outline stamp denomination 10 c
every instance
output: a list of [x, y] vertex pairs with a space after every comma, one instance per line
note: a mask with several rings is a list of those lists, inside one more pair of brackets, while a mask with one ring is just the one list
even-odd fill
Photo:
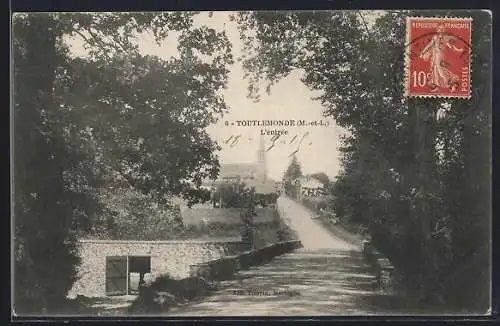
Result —
[[406, 95], [412, 97], [452, 97], [469, 99], [471, 95], [471, 40], [472, 18], [443, 18], [421, 17], [408, 17], [406, 28], [407, 33], [405, 91]]

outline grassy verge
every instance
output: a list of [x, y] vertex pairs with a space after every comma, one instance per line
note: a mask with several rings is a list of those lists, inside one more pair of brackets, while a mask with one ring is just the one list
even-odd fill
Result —
[[335, 218], [335, 216], [327, 211], [323, 211], [319, 209], [327, 204], [325, 203], [321, 204], [321, 201], [315, 201], [303, 199], [304, 200], [298, 202], [311, 211], [311, 214], [319, 215], [318, 221], [328, 230], [335, 236], [347, 242], [360, 248], [362, 247], [362, 243], [365, 238], [365, 230], [362, 226], [358, 225], [354, 225], [349, 223], [343, 222], [342, 219]]
[[360, 234], [353, 233], [348, 231], [338, 224], [336, 224], [331, 220], [325, 217], [320, 217], [318, 220], [326, 229], [336, 237], [341, 239], [347, 242], [360, 248], [361, 250], [364, 236]]

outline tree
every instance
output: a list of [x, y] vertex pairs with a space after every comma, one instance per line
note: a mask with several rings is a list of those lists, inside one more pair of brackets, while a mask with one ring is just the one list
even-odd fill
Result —
[[[157, 201], [165, 201], [169, 196], [179, 194], [195, 202], [200, 192], [198, 187], [205, 176], [216, 176], [219, 165], [213, 151], [217, 148], [203, 129], [228, 109], [218, 91], [227, 84], [227, 65], [231, 63], [231, 46], [225, 34], [206, 27], [195, 27], [193, 23], [194, 12], [172, 13], [63, 13], [17, 14], [13, 17], [14, 133], [14, 197], [15, 313], [37, 313], [57, 309], [75, 279], [78, 260], [76, 230], [91, 226], [102, 207], [98, 195], [103, 186], [123, 183], [153, 197]], [[156, 58], [142, 56], [134, 40], [138, 33], [151, 32], [159, 43], [172, 31], [178, 31], [179, 57], [166, 62]], [[78, 34], [84, 41], [90, 55], [88, 59], [70, 58], [64, 38]]]
[[78, 158], [66, 148], [63, 135], [55, 132], [51, 117], [57, 106], [51, 95], [56, 67], [63, 59], [57, 48], [57, 38], [61, 36], [61, 31], [56, 28], [56, 22], [45, 16], [36, 15], [14, 21], [14, 129], [14, 170], [15, 276], [15, 313], [42, 311], [59, 300], [69, 289], [75, 278], [74, 266], [78, 263], [75, 243], [71, 233], [73, 211], [72, 206], [78, 194], [65, 187], [63, 171], [75, 165]]
[[[71, 77], [73, 83], [64, 85], [67, 89], [61, 89], [61, 96], [68, 99], [68, 110], [73, 110], [79, 103], [84, 102], [86, 106], [86, 112], [80, 113], [81, 125], [91, 128], [91, 134], [94, 139], [97, 154], [129, 184], [145, 193], [155, 191], [157, 200], [167, 199], [173, 195], [181, 194], [193, 200], [189, 189], [199, 187], [204, 178], [215, 176], [219, 168], [215, 152], [218, 147], [210, 138], [205, 129], [210, 124], [216, 121], [216, 113], [226, 109], [221, 99], [212, 91], [225, 86], [224, 71], [194, 60], [187, 66], [180, 58], [165, 62], [157, 58], [147, 56], [130, 60], [126, 58], [115, 58], [105, 63], [72, 62], [77, 73]], [[107, 89], [113, 89], [117, 92], [111, 103]], [[198, 80], [200, 75], [208, 80], [202, 83]]]
[[296, 184], [297, 179], [301, 177], [302, 175], [301, 167], [295, 155], [294, 155], [291, 160], [290, 164], [285, 172], [283, 179], [283, 184], [286, 194], [296, 199], [297, 195], [297, 191]]
[[[234, 17], [240, 27], [240, 33], [245, 45], [243, 64], [248, 74], [249, 84], [249, 97], [259, 100], [260, 82], [266, 79], [270, 91], [273, 84], [297, 69], [303, 71], [302, 81], [311, 89], [321, 92], [317, 98], [325, 107], [325, 115], [335, 118], [337, 124], [349, 131], [344, 141], [342, 162], [344, 170], [338, 178], [334, 189], [336, 210], [368, 226], [375, 245], [387, 255], [407, 277], [407, 284], [419, 286], [412, 289], [414, 295], [425, 301], [430, 293], [438, 293], [451, 303], [464, 302], [485, 307], [488, 299], [485, 291], [472, 298], [451, 283], [444, 282], [464, 257], [483, 248], [488, 248], [489, 213], [475, 205], [481, 201], [487, 208], [490, 167], [489, 137], [491, 109], [489, 100], [491, 57], [487, 52], [491, 47], [490, 39], [491, 17], [485, 12], [431, 12], [432, 16], [456, 16], [473, 17], [479, 31], [473, 34], [472, 47], [479, 46], [479, 51], [473, 51], [472, 68], [476, 91], [471, 101], [432, 99], [426, 101], [406, 98], [403, 93], [405, 40], [405, 17], [410, 16], [429, 16], [429, 12], [388, 11], [378, 16], [372, 29], [367, 24], [369, 14], [351, 11], [324, 12], [240, 13]], [[440, 123], [435, 122], [436, 111], [444, 108], [450, 115]], [[445, 158], [440, 158], [435, 148], [444, 145]], [[487, 274], [478, 281], [483, 289], [487, 283]], [[478, 199], [473, 205], [462, 196], [472, 196]], [[489, 269], [485, 264], [475, 269], [477, 274]], [[472, 161], [485, 167], [481, 169], [473, 168]], [[474, 225], [475, 232], [471, 233], [466, 225]], [[483, 235], [478, 238], [475, 231]]]
[[217, 184], [214, 195], [214, 202], [220, 204], [219, 208], [240, 208], [244, 207], [244, 201], [242, 195], [245, 189], [245, 185], [241, 183], [233, 182], [235, 183], [227, 183]]
[[257, 200], [254, 187], [247, 187], [244, 183], [236, 182], [224, 183], [217, 185], [214, 195], [214, 203], [218, 203], [220, 208], [236, 208], [240, 209], [240, 216], [242, 223], [241, 235], [243, 244], [246, 250], [254, 249], [254, 239], [255, 235], [254, 218], [257, 214], [255, 208]]
[[92, 224], [90, 231], [84, 230], [79, 230], [82, 237], [89, 238], [109, 239], [116, 240], [152, 240], [154, 241], [175, 238], [184, 227], [181, 213], [179, 207], [170, 205], [163, 205], [157, 202], [153, 196], [141, 193], [141, 192], [132, 188], [118, 188], [112, 191], [103, 191], [101, 198], [102, 205], [106, 208], [103, 221], [97, 221]]
[[302, 175], [301, 167], [300, 164], [297, 159], [296, 156], [293, 156], [291, 161], [285, 173], [285, 178], [288, 179], [296, 179], [301, 177]]
[[255, 235], [256, 229], [254, 226], [254, 218], [257, 214], [255, 208], [255, 190], [252, 188], [248, 189], [247, 187], [240, 195], [243, 210], [240, 212], [240, 216], [243, 222], [242, 234], [242, 242], [246, 250], [251, 250], [255, 248]]

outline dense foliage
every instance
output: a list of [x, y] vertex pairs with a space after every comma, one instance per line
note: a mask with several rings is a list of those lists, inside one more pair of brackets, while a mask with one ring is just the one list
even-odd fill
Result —
[[[317, 99], [325, 108], [325, 115], [335, 118], [337, 124], [348, 131], [343, 139], [342, 156], [343, 169], [337, 179], [333, 190], [335, 210], [339, 218], [366, 225], [376, 246], [387, 255], [405, 276], [411, 296], [426, 301], [430, 299], [469, 308], [474, 307], [484, 312], [489, 304], [489, 279], [491, 146], [491, 18], [487, 12], [431, 12], [432, 16], [472, 17], [474, 21], [472, 40], [472, 74], [473, 92], [471, 100], [434, 98], [430, 99], [406, 98], [403, 91], [404, 74], [405, 16], [428, 16], [430, 12], [386, 12], [376, 18], [367, 12], [344, 11], [340, 12], [271, 12], [240, 13], [232, 18], [238, 23], [245, 46], [243, 62], [249, 77], [249, 96], [259, 99], [259, 86], [262, 80], [268, 80], [267, 91], [272, 91], [271, 86], [297, 68], [303, 72], [302, 80], [309, 88], [321, 92]], [[436, 120], [437, 111], [446, 113], [444, 119]]]
[[285, 172], [282, 181], [285, 194], [293, 198], [297, 198], [298, 194], [297, 181], [302, 176], [302, 172], [300, 164], [296, 156], [293, 156], [290, 163]]
[[[76, 277], [75, 268], [78, 262], [75, 233], [99, 225], [113, 225], [113, 208], [106, 204], [106, 193], [137, 191], [152, 202], [167, 205], [171, 196], [182, 196], [192, 203], [204, 196], [199, 187], [203, 178], [216, 176], [219, 166], [215, 152], [218, 147], [204, 130], [228, 109], [219, 91], [227, 84], [228, 66], [232, 61], [230, 44], [225, 34], [204, 26], [196, 26], [193, 21], [196, 12], [173, 13], [52, 13], [16, 14], [13, 19], [14, 141], [15, 309], [17, 313], [36, 313], [51, 311], [59, 306]], [[178, 55], [167, 60], [140, 54], [135, 38], [141, 33], [151, 33], [159, 43], [172, 31], [176, 31]], [[65, 41], [70, 36], [80, 36], [88, 52], [88, 57], [72, 57]], [[141, 216], [128, 214], [141, 221]]]
[[254, 223], [254, 217], [258, 215], [255, 210], [257, 200], [254, 189], [248, 187], [243, 183], [224, 183], [218, 185], [215, 192], [214, 197], [221, 206], [223, 208], [237, 208], [241, 209], [240, 216], [242, 223], [241, 233], [242, 241], [246, 249], [254, 249], [255, 234], [256, 230]]

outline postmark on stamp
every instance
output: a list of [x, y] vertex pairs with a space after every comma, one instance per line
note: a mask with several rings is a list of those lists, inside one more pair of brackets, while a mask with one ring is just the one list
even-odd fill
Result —
[[471, 40], [472, 18], [458, 18], [408, 17], [406, 27], [407, 47], [406, 45], [405, 90], [406, 95], [410, 97], [450, 97], [471, 99]]

